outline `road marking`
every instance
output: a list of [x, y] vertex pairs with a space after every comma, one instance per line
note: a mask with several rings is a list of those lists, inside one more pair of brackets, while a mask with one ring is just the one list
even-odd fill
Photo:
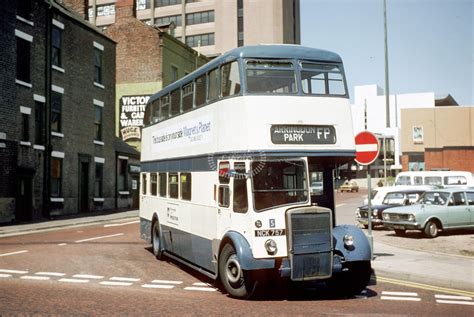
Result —
[[39, 280], [48, 280], [51, 278], [48, 276], [32, 276], [27, 275], [19, 277], [22, 279]]
[[120, 223], [108, 224], [104, 225], [104, 227], [114, 227], [127, 225], [137, 223], [139, 223], [139, 220], [135, 220], [137, 221], [133, 221], [124, 223]]
[[17, 251], [8, 253], [0, 254], [0, 257], [12, 255], [20, 254], [28, 252], [28, 250], [20, 250], [22, 251]]
[[440, 299], [445, 299], [462, 300], [472, 300], [472, 297], [466, 296], [459, 296], [447, 295], [443, 295], [435, 294], [435, 298]]
[[217, 290], [216, 289], [208, 287], [185, 287], [184, 290], [199, 291], [213, 292]]
[[65, 273], [51, 272], [37, 272], [34, 274], [38, 275], [55, 276], [60, 277], [66, 275]]
[[414, 296], [414, 297], [418, 296], [418, 294], [413, 292], [396, 292], [386, 291], [382, 291], [382, 294], [385, 295], [403, 296]]
[[89, 281], [90, 280], [82, 279], [73, 279], [67, 278], [63, 278], [58, 280], [61, 282], [74, 283], [88, 283]]
[[444, 300], [436, 300], [437, 303], [448, 304], [466, 305], [474, 305], [474, 302], [466, 301], [460, 301]]
[[62, 243], [58, 244], [58, 246], [64, 246], [68, 244], [66, 243]]
[[72, 277], [75, 278], [94, 279], [102, 279], [105, 277], [103, 276], [92, 275], [81, 274], [77, 274], [72, 276]]
[[343, 203], [341, 204], [339, 204], [334, 207], [338, 208], [341, 207], [347, 204]]
[[174, 288], [174, 285], [168, 285], [152, 284], [143, 284], [142, 287], [145, 288], [151, 288], [166, 289], [170, 289]]
[[200, 282], [195, 283], [191, 284], [194, 286], [200, 286], [209, 287], [210, 285], [211, 284]]
[[0, 277], [3, 278], [13, 277], [12, 276], [11, 274], [6, 274], [0, 273]]
[[154, 283], [169, 284], [174, 284], [176, 285], [184, 283], [181, 281], [176, 281], [164, 280], [154, 280], [150, 283]]
[[128, 282], [118, 282], [108, 281], [105, 281], [98, 283], [102, 285], [117, 286], [130, 286], [134, 283]]
[[136, 282], [140, 280], [139, 278], [135, 278], [119, 277], [112, 277], [108, 280], [117, 281], [132, 282]]
[[5, 273], [20, 274], [26, 274], [29, 272], [27, 271], [11, 270], [4, 269], [0, 269], [0, 272]]
[[416, 297], [405, 297], [387, 296], [381, 296], [381, 299], [384, 300], [390, 300], [407, 301], [421, 301], [421, 299]]
[[379, 276], [375, 277], [377, 278], [373, 277], [374, 280], [380, 281], [397, 285], [399, 285], [411, 287], [428, 290], [434, 291], [438, 291], [457, 295], [462, 295], [474, 297], [474, 292], [452, 289], [440, 287], [424, 284], [419, 283], [400, 280]]
[[115, 234], [104, 236], [95, 237], [86, 239], [78, 240], [74, 242], [76, 243], [80, 243], [90, 241], [101, 239], [113, 237], [120, 236], [124, 235], [124, 233], [117, 233], [119, 234]]

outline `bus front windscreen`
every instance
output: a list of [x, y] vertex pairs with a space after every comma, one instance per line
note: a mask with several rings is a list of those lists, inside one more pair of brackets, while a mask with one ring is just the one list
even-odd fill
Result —
[[308, 198], [308, 193], [306, 171], [304, 161], [255, 161], [252, 163], [253, 179], [253, 191], [255, 210], [259, 211], [279, 206], [297, 203], [306, 202]]

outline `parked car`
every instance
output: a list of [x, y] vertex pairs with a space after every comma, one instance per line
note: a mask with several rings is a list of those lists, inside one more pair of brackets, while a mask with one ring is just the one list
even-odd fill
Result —
[[[386, 209], [400, 206], [409, 205], [415, 203], [419, 198], [425, 191], [421, 189], [412, 189], [400, 190], [395, 187], [391, 187], [392, 191], [388, 192], [385, 196], [381, 204], [371, 205], [371, 221], [373, 226], [378, 226], [383, 225], [383, 221], [382, 214]], [[356, 209], [356, 220], [366, 228], [368, 227], [368, 205], [364, 205]]]
[[313, 195], [318, 195], [323, 193], [323, 182], [321, 181], [313, 181], [311, 184], [310, 188], [312, 196]]
[[445, 230], [467, 228], [474, 228], [474, 190], [454, 188], [448, 188], [429, 191], [425, 192], [414, 205], [402, 207], [395, 207], [383, 212], [383, 224], [386, 228], [395, 230], [396, 235], [403, 236], [407, 230], [418, 230], [423, 231], [426, 236], [430, 238], [436, 237], [440, 230]]
[[359, 191], [359, 187], [356, 181], [352, 180], [350, 181], [346, 180], [339, 188], [339, 191], [342, 192], [346, 191], [349, 192], [357, 192]]
[[[407, 189], [427, 191], [428, 190], [434, 190], [440, 188], [439, 186], [429, 185], [401, 185], [397, 186], [390, 186], [378, 187], [372, 188], [371, 193], [371, 205], [380, 205], [385, 197], [387, 193], [394, 191], [398, 191]], [[366, 196], [363, 201], [363, 205], [368, 205], [368, 199]]]

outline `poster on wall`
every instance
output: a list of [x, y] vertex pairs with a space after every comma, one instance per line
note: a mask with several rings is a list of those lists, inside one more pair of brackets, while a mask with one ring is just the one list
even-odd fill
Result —
[[414, 144], [415, 143], [423, 143], [423, 126], [413, 126], [413, 131], [412, 136]]
[[119, 124], [120, 134], [123, 141], [137, 140], [141, 140], [141, 130], [144, 125], [144, 118], [146, 105], [151, 95], [128, 95], [120, 97], [119, 105], [120, 117]]

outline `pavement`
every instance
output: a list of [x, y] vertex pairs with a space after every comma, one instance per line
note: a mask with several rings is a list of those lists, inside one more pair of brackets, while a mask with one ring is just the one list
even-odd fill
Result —
[[[374, 240], [374, 259], [372, 263], [376, 278], [382, 281], [400, 280], [419, 284], [415, 286], [434, 286], [447, 292], [463, 291], [465, 295], [474, 296], [474, 257], [452, 255], [432, 252], [426, 252], [391, 246]], [[0, 227], [0, 238], [55, 230], [99, 224], [105, 222], [124, 222], [128, 220], [138, 220], [139, 210], [132, 210], [104, 215], [38, 222], [25, 224], [4, 226]]]

